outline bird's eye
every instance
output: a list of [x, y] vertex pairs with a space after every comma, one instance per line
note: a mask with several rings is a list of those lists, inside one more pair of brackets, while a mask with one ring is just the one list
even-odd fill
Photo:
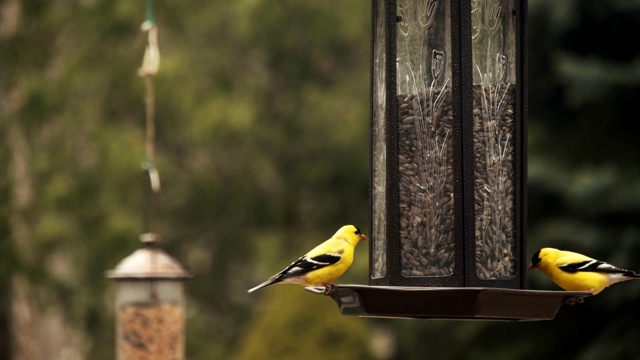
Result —
[[356, 228], [355, 234], [358, 235], [362, 234], [361, 233], [360, 229]]

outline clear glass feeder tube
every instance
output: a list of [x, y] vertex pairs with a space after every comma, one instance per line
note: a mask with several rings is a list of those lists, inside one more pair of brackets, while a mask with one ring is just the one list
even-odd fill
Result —
[[374, 45], [373, 72], [374, 76], [372, 109], [373, 113], [373, 157], [372, 161], [373, 167], [373, 190], [372, 195], [373, 205], [372, 254], [372, 278], [383, 278], [386, 274], [386, 172], [386, 88], [385, 83], [386, 79], [385, 32], [385, 0], [376, 0], [375, 4]]
[[453, 273], [455, 264], [454, 213], [453, 200], [453, 134], [451, 69], [451, 15], [448, 1], [430, 0], [398, 0], [397, 5], [397, 92], [398, 120], [399, 205], [401, 253], [400, 258], [402, 275], [407, 277], [426, 276], [447, 276]]
[[472, 17], [473, 95], [473, 106], [474, 176], [476, 260], [476, 274], [481, 280], [504, 279], [514, 278], [516, 272], [515, 235], [514, 225], [515, 219], [515, 108], [516, 104], [515, 87], [515, 60], [516, 56], [515, 35], [515, 20], [513, 0], [473, 0], [471, 13]]

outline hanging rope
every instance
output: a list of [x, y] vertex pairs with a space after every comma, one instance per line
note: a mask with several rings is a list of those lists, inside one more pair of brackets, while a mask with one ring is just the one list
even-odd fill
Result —
[[146, 158], [142, 166], [143, 170], [148, 174], [149, 187], [147, 193], [148, 203], [145, 219], [147, 232], [153, 232], [156, 209], [157, 197], [160, 190], [160, 177], [154, 163], [155, 157], [155, 102], [154, 77], [158, 72], [160, 61], [160, 54], [158, 44], [158, 31], [153, 19], [153, 0], [147, 0], [146, 5], [146, 19], [142, 25], [141, 30], [147, 33], [148, 43], [145, 51], [141, 68], [139, 70], [139, 75], [144, 78], [146, 91], [145, 102], [145, 111], [146, 115], [145, 128], [145, 154]]

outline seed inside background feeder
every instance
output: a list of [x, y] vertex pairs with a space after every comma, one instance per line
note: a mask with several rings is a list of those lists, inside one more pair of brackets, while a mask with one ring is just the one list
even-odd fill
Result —
[[119, 306], [117, 315], [119, 318], [117, 332], [119, 338], [117, 352], [117, 359], [137, 359], [144, 360], [179, 359], [183, 358], [185, 342], [184, 333], [185, 314], [182, 305], [170, 303], [145, 304], [131, 303]]

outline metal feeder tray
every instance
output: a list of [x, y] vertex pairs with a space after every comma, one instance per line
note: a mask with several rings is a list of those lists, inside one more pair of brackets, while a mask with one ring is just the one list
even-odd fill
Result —
[[563, 304], [583, 303], [585, 297], [590, 296], [590, 292], [548, 291], [479, 287], [452, 288], [448, 287], [410, 287], [350, 285], [335, 285], [325, 294], [325, 287], [306, 287], [307, 291], [318, 294], [324, 294], [331, 297], [337, 304], [342, 314], [347, 315], [366, 317], [395, 318], [468, 320], [521, 321], [553, 320]]

